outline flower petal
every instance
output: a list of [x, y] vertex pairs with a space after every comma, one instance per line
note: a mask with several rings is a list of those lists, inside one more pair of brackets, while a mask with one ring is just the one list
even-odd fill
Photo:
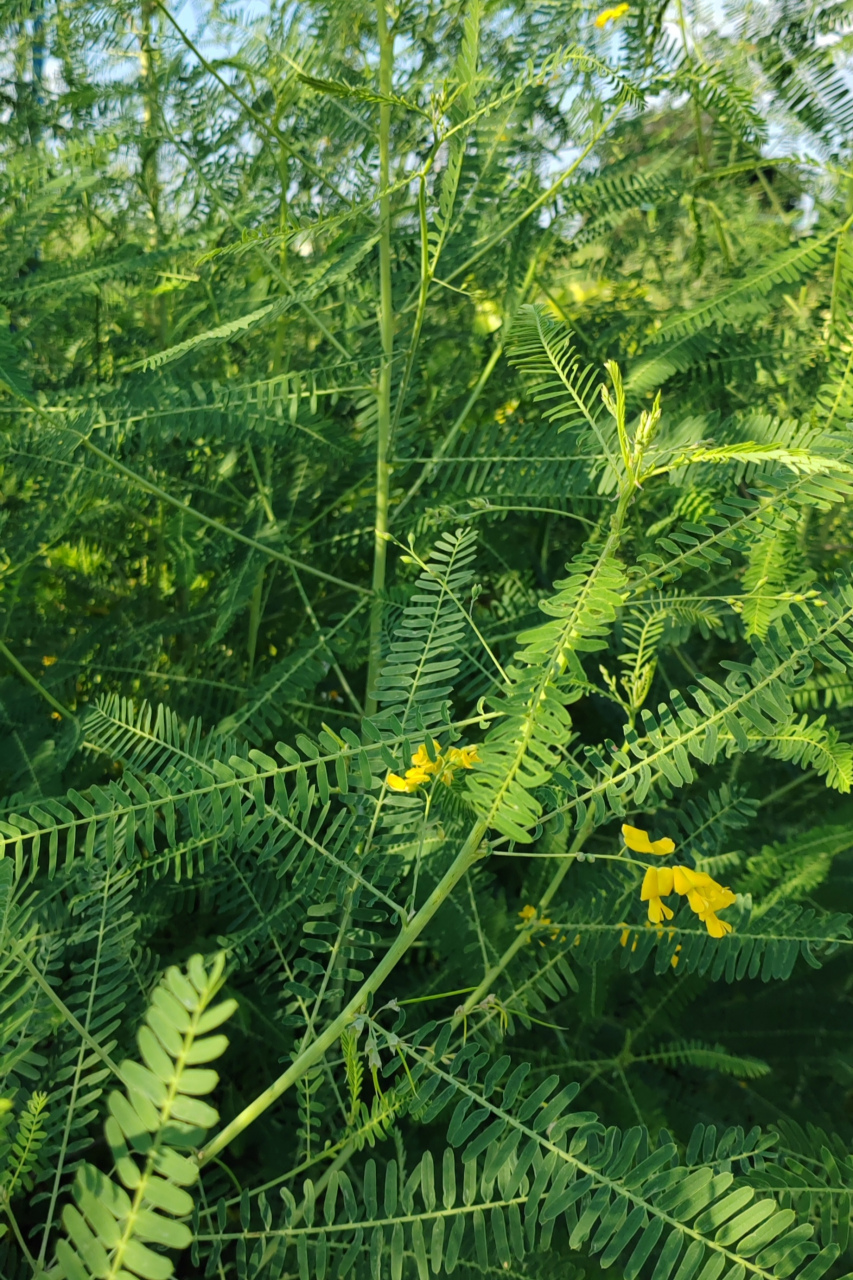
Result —
[[622, 835], [627, 847], [634, 852], [666, 856], [675, 850], [675, 844], [669, 837], [664, 837], [655, 841], [651, 840], [647, 832], [624, 823], [622, 829]]
[[709, 912], [704, 920], [709, 935], [718, 939], [722, 938], [728, 933], [732, 931], [732, 926], [727, 922], [719, 919], [713, 912]]
[[658, 869], [654, 867], [649, 867], [646, 872], [641, 887], [641, 901], [646, 901], [659, 896], [658, 883]]
[[435, 760], [431, 760], [425, 744], [422, 744], [412, 756], [412, 762], [415, 767], [430, 773], [436, 772], [441, 766], [441, 762], [440, 745], [437, 740], [433, 740], [433, 747], [435, 756]]
[[659, 898], [653, 898], [649, 901], [648, 914], [650, 922], [654, 924], [659, 924], [665, 919], [672, 919], [674, 912]]
[[673, 883], [674, 891], [682, 896], [688, 894], [694, 890], [695, 886], [694, 873], [690, 868], [682, 866], [676, 866], [672, 868], [673, 874]]
[[595, 19], [594, 24], [597, 29], [602, 29], [611, 21], [617, 21], [621, 18], [628, 12], [630, 8], [629, 4], [623, 2], [616, 6], [603, 10]]

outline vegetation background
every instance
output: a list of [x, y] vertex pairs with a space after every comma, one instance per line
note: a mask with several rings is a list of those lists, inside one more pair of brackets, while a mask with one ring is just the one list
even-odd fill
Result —
[[183, 5], [150, 0], [1, 0], [0, 332], [0, 719], [0, 1276], [54, 1280], [435, 1275], [817, 1280], [851, 1271], [853, 1033], [851, 1020], [853, 704], [853, 185], [850, 3], [641, 0], [607, 9], [550, 0], [405, 0]]

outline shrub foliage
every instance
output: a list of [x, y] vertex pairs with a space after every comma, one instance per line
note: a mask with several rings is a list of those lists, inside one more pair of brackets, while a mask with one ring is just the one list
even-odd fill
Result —
[[832, 1280], [853, 1268], [850, 989], [853, 730], [853, 246], [849, 0], [718, 8], [640, 1], [607, 9], [479, 0], [193, 7], [150, 1], [37, 0], [4, 6], [0, 386], [0, 718], [0, 1272], [5, 1280], [238, 1280], [617, 1275], [627, 1280]]

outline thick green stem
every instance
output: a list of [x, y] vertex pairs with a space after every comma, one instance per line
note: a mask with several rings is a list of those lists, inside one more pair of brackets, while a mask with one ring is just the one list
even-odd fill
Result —
[[458, 855], [411, 921], [402, 929], [382, 960], [340, 1013], [321, 1035], [306, 1048], [283, 1074], [228, 1124], [198, 1155], [199, 1163], [206, 1164], [258, 1118], [312, 1067], [335, 1043], [356, 1014], [363, 1008], [369, 996], [376, 992], [400, 961], [473, 863], [477, 860], [486, 828], [486, 823], [478, 822], [470, 833]]
[[[394, 321], [391, 279], [391, 237], [390, 214], [390, 103], [384, 101], [380, 106], [379, 155], [379, 283], [380, 287], [379, 324], [382, 351], [377, 396], [378, 419], [377, 424], [374, 564], [372, 582], [374, 599], [371, 610], [369, 641], [369, 658], [365, 707], [368, 716], [376, 711], [375, 687], [381, 660], [382, 596], [386, 581], [388, 516], [390, 481], [388, 457], [391, 427], [391, 384], [394, 338]], [[390, 96], [392, 89], [393, 53], [393, 33], [389, 32], [385, 0], [377, 0], [377, 26], [380, 56], [379, 82], [380, 92]]]
[[[140, 67], [143, 90], [143, 128], [141, 153], [143, 190], [149, 205], [149, 246], [153, 251], [160, 247], [162, 240], [161, 209], [161, 185], [159, 171], [159, 145], [158, 130], [159, 114], [158, 91], [155, 66], [152, 20], [155, 6], [152, 0], [144, 0], [141, 13], [140, 50]], [[168, 315], [166, 295], [161, 293], [154, 297], [154, 318], [161, 348], [168, 346]]]

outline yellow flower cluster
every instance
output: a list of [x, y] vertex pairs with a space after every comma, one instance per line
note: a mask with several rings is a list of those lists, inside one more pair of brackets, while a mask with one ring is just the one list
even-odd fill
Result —
[[[736, 899], [734, 893], [727, 887], [722, 886], [706, 873], [684, 866], [659, 868], [651, 866], [646, 870], [641, 889], [641, 901], [648, 903], [649, 923], [657, 925], [673, 917], [673, 910], [662, 900], [674, 892], [686, 898], [690, 907], [704, 924], [712, 938], [722, 938], [733, 928], [729, 923], [718, 918], [717, 912], [733, 904]], [[674, 842], [667, 838], [652, 842], [647, 833], [624, 824], [621, 831], [627, 847], [635, 852], [665, 856], [675, 850]]]
[[450, 747], [442, 754], [439, 742], [433, 739], [434, 761], [430, 756], [425, 745], [421, 745], [412, 757], [412, 767], [407, 770], [404, 777], [392, 772], [386, 778], [387, 787], [399, 792], [410, 793], [429, 781], [432, 776], [438, 776], [442, 782], [449, 786], [453, 779], [454, 768], [471, 769], [479, 759], [476, 746], [458, 748]]
[[619, 20], [629, 12], [631, 6], [627, 3], [621, 3], [614, 7], [608, 8], [599, 13], [594, 22], [595, 27], [602, 30], [610, 21], [615, 22]]

